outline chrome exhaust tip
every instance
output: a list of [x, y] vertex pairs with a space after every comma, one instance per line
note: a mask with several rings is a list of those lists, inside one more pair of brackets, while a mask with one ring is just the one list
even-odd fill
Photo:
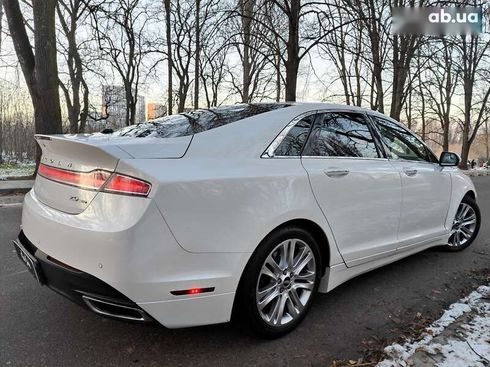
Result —
[[83, 300], [90, 310], [100, 315], [107, 316], [118, 319], [130, 321], [147, 322], [151, 322], [153, 319], [142, 310], [138, 308], [111, 302], [107, 300], [84, 294], [81, 295]]

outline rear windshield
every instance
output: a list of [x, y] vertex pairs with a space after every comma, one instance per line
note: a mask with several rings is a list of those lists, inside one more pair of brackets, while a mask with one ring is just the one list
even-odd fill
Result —
[[272, 103], [268, 104], [264, 103], [258, 104], [240, 104], [224, 106], [207, 109], [199, 109], [191, 112], [168, 116], [161, 118], [125, 127], [114, 132], [113, 135], [118, 136], [143, 137], [156, 137], [165, 138], [186, 136], [216, 128], [240, 120], [274, 110], [289, 106], [288, 104]]

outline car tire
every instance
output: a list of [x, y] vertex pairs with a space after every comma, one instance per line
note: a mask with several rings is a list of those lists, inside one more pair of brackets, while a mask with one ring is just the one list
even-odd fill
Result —
[[317, 241], [309, 232], [302, 228], [293, 226], [287, 226], [274, 231], [263, 240], [249, 261], [242, 276], [237, 295], [233, 315], [233, 319], [256, 335], [266, 338], [277, 338], [290, 332], [301, 322], [308, 312], [317, 292], [322, 273], [322, 261]]
[[453, 222], [453, 226], [451, 230], [451, 234], [449, 238], [448, 243], [444, 248], [445, 250], [455, 252], [464, 250], [472, 244], [478, 234], [481, 223], [481, 214], [478, 206], [475, 200], [469, 196], [465, 196], [459, 205]]

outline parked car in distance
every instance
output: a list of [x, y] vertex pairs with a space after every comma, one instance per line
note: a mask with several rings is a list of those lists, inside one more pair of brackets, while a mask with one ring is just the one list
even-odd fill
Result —
[[264, 104], [241, 104], [193, 111], [135, 125], [104, 134], [35, 136], [43, 152], [34, 188], [25, 196], [22, 217], [22, 230], [14, 244], [18, 253], [39, 282], [99, 314], [126, 320], [157, 321], [169, 329], [226, 322], [234, 318], [264, 337], [277, 337], [294, 329], [307, 314], [317, 292], [327, 292], [357, 275], [434, 246], [440, 246], [449, 251], [459, 251], [469, 246], [477, 235], [481, 221], [474, 184], [457, 168], [459, 156], [445, 151], [438, 159], [425, 144], [401, 124], [379, 113], [357, 107], [317, 103], [268, 103]]

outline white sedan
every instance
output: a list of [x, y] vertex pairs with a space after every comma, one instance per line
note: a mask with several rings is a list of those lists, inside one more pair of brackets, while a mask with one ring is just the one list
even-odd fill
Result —
[[19, 256], [39, 282], [99, 314], [121, 319], [139, 321], [157, 321], [169, 329], [226, 322], [236, 318], [261, 336], [276, 337], [289, 332], [299, 324], [308, 311], [317, 292], [327, 292], [354, 276], [434, 246], [440, 246], [450, 251], [462, 250], [472, 243], [479, 231], [480, 217], [474, 185], [457, 167], [460, 157], [445, 151], [438, 160], [428, 147], [401, 124], [377, 112], [348, 106], [324, 104], [272, 103], [268, 104], [243, 104], [193, 111], [94, 135], [36, 135], [43, 155], [34, 187], [25, 197], [20, 235], [14, 243]]

